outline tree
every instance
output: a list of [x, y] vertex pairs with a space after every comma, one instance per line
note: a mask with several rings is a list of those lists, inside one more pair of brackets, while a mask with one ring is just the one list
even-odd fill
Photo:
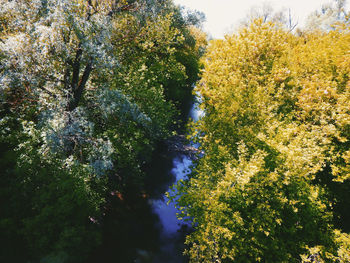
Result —
[[323, 5], [321, 9], [314, 12], [308, 17], [306, 25], [306, 29], [313, 30], [327, 30], [325, 31], [331, 30], [335, 28], [337, 22], [344, 22], [348, 21], [349, 15], [345, 8], [346, 4], [346, 0], [335, 0], [327, 4]]
[[291, 31], [293, 31], [296, 27], [298, 25], [298, 21], [294, 21], [295, 19], [292, 14], [290, 9], [282, 9], [278, 11], [275, 11], [271, 5], [271, 4], [265, 2], [260, 6], [255, 6], [250, 9], [250, 11], [247, 16], [241, 23], [242, 25], [247, 27], [252, 22], [257, 19], [261, 19], [265, 22], [273, 22], [278, 26], [283, 26]]
[[[346, 185], [349, 181], [348, 143], [349, 139], [349, 78], [348, 55], [350, 43], [349, 27], [344, 25], [329, 33], [310, 32], [302, 36], [296, 36], [270, 22], [265, 23], [260, 19], [223, 40], [213, 40], [204, 59], [204, 69], [202, 79], [196, 89], [202, 98], [201, 106], [205, 113], [204, 117], [193, 125], [193, 139], [199, 143], [203, 155], [197, 162], [189, 180], [178, 183], [179, 197], [178, 204], [184, 217], [192, 218], [195, 231], [187, 237], [188, 253], [192, 262], [344, 262], [349, 260], [349, 235], [337, 229], [343, 226], [334, 224], [334, 217], [342, 213], [341, 206], [337, 205], [335, 199], [329, 198], [329, 189], [317, 179], [326, 170], [325, 176], [331, 181], [339, 181]], [[340, 204], [349, 198], [346, 193], [341, 198]]]
[[[171, 1], [143, 1], [47, 0], [18, 0], [0, 2], [0, 117], [1, 168], [4, 172], [0, 190], [3, 202], [0, 229], [8, 243], [2, 249], [4, 260], [33, 260], [73, 262], [84, 261], [90, 250], [100, 242], [102, 220], [106, 201], [112, 191], [124, 192], [127, 187], [142, 188], [143, 166], [148, 159], [156, 141], [166, 138], [172, 131], [176, 118], [177, 110], [170, 89], [182, 89], [184, 85], [190, 91], [197, 72], [192, 70], [177, 56], [178, 52], [184, 52], [184, 61], [196, 57], [195, 40], [190, 44], [184, 43], [194, 39], [186, 28], [190, 25]], [[23, 251], [23, 258], [18, 258], [13, 250], [16, 243]]]

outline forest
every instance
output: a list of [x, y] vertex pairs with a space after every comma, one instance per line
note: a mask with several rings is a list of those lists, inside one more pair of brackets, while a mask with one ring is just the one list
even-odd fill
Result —
[[[167, 194], [178, 210], [179, 221], [192, 225], [183, 231], [184, 262], [291, 263], [350, 262], [350, 13], [345, 8], [345, 1], [336, 0], [311, 14], [305, 28], [296, 28], [289, 15], [257, 12], [247, 18], [237, 30], [221, 39], [211, 39], [203, 30], [204, 14], [185, 9], [168, 0], [1, 0], [0, 6], [0, 262], [28, 263], [131, 262], [168, 263], [156, 259], [147, 251], [155, 246], [151, 236], [158, 231], [147, 219], [156, 217], [149, 207], [154, 193], [150, 185], [159, 183], [154, 170], [163, 163], [159, 155], [170, 155], [173, 142], [195, 153], [187, 179], [177, 181]], [[195, 101], [203, 113], [198, 120], [188, 119], [188, 112]], [[147, 245], [140, 245], [138, 239], [145, 239]], [[176, 141], [184, 135], [188, 138], [180, 142]], [[168, 262], [182, 263], [174, 259]]]

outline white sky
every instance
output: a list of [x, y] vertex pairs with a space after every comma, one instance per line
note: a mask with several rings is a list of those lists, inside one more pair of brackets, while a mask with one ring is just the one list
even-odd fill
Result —
[[264, 3], [270, 3], [274, 10], [278, 11], [282, 8], [290, 8], [292, 16], [298, 22], [298, 26], [302, 26], [304, 23], [307, 16], [314, 11], [320, 9], [323, 4], [331, 2], [333, 0], [272, 0], [268, 1], [264, 0], [174, 0], [175, 3], [189, 8], [203, 12], [206, 16], [206, 21], [204, 24], [204, 30], [209, 33], [214, 38], [223, 38], [224, 34], [229, 32], [234, 27], [238, 25], [241, 20], [245, 18], [251, 8], [255, 6], [260, 6]]

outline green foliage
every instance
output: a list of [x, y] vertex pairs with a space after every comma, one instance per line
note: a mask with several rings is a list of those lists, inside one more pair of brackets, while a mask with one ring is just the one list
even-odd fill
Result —
[[[26, 133], [12, 133], [19, 130], [20, 124], [10, 118], [6, 117], [1, 120], [7, 120], [6, 127], [2, 126], [1, 146], [1, 167], [3, 171], [1, 179], [1, 205], [2, 209], [0, 228], [2, 233], [1, 240], [1, 252], [2, 260], [6, 260], [10, 257], [13, 262], [21, 262], [25, 260], [46, 256], [51, 257], [62, 254], [72, 262], [79, 262], [85, 260], [81, 256], [98, 244], [100, 237], [97, 226], [91, 223], [91, 219], [97, 219], [101, 217], [100, 207], [104, 200], [106, 179], [93, 180], [88, 170], [79, 165], [73, 166], [67, 169], [60, 160], [42, 158], [44, 157], [35, 149], [42, 143], [35, 138], [27, 136]], [[21, 148], [17, 146], [22, 141], [26, 141], [26, 147]]]
[[[0, 167], [2, 171], [0, 191], [2, 212], [0, 219], [1, 243], [1, 261], [21, 262], [30, 260], [46, 262], [84, 262], [93, 248], [101, 242], [101, 224], [107, 199], [113, 191], [124, 192], [129, 188], [142, 190], [143, 167], [150, 157], [155, 143], [169, 136], [177, 126], [178, 113], [185, 98], [184, 94], [191, 94], [192, 84], [197, 80], [199, 55], [194, 37], [190, 32], [190, 25], [171, 1], [65, 1], [17, 1], [0, 1], [0, 146]], [[17, 248], [22, 251], [21, 256], [15, 252]]]

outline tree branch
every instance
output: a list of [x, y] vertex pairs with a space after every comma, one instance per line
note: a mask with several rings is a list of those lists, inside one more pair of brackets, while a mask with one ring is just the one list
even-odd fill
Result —
[[134, 3], [129, 4], [121, 6], [117, 8], [115, 7], [116, 5], [116, 3], [115, 3], [112, 8], [112, 9], [108, 14], [108, 16], [113, 16], [113, 15], [122, 11], [126, 11], [131, 9], [134, 5]]
[[76, 89], [78, 84], [79, 79], [80, 67], [80, 59], [82, 55], [82, 50], [80, 46], [82, 46], [79, 44], [78, 50], [77, 50], [74, 62], [72, 66], [73, 68], [72, 78], [71, 83], [71, 90], [73, 93]]
[[74, 91], [73, 93], [73, 97], [70, 101], [68, 105], [68, 111], [71, 111], [75, 109], [78, 105], [81, 98], [86, 84], [89, 78], [91, 72], [93, 68], [92, 67], [92, 61], [90, 61], [86, 66], [83, 73], [82, 77], [77, 87]]
[[40, 87], [38, 88], [42, 90], [51, 96], [56, 99], [57, 97], [57, 95], [53, 93], [44, 87], [39, 85], [38, 87]]

